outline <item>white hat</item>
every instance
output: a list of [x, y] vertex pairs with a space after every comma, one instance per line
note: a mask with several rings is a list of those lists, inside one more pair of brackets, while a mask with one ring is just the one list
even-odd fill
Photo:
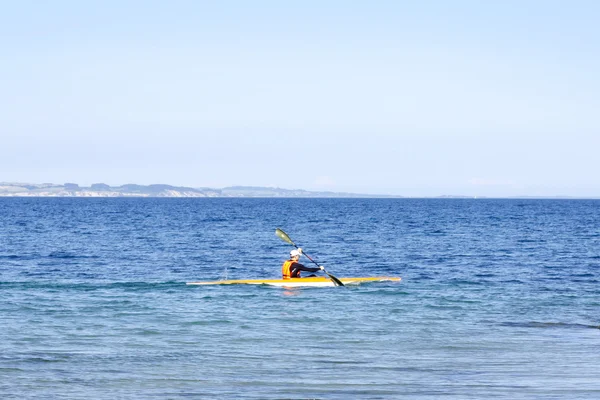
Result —
[[290, 258], [297, 257], [298, 257], [302, 254], [297, 250], [295, 249], [290, 251]]

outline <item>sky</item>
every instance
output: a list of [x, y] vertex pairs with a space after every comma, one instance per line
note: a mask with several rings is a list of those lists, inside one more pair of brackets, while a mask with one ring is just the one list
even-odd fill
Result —
[[438, 1], [182, 1], [18, 1], [0, 0], [0, 182], [54, 183], [163, 184], [219, 188], [236, 185], [410, 196], [464, 195], [469, 196], [551, 196], [600, 197], [600, 2], [576, 0]]

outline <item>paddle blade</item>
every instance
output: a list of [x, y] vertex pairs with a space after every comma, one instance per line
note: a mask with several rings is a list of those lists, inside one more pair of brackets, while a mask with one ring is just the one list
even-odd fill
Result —
[[340, 280], [336, 277], [324, 270], [322, 270], [326, 273], [336, 286], [345, 286], [341, 280]]
[[279, 228], [277, 228], [275, 232], [276, 235], [286, 242], [296, 247], [296, 245], [295, 244], [285, 232]]

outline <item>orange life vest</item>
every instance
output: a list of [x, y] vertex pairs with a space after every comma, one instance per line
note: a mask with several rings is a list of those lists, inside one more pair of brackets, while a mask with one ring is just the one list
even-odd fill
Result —
[[292, 277], [291, 267], [297, 262], [293, 260], [288, 260], [283, 263], [282, 268], [282, 279], [300, 278], [300, 271], [296, 271], [296, 273]]

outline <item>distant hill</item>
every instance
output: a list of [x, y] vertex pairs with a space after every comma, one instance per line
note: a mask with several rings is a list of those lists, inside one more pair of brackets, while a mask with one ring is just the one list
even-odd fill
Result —
[[265, 187], [243, 186], [233, 186], [221, 189], [222, 196], [225, 197], [349, 197], [353, 198], [370, 197], [390, 197], [388, 196], [379, 196], [360, 194], [341, 192], [315, 191], [310, 191], [299, 189], [289, 189]]
[[338, 192], [316, 191], [309, 191], [298, 189], [289, 189], [247, 186], [234, 186], [221, 189], [184, 187], [161, 184], [143, 185], [129, 184], [113, 187], [103, 183], [96, 183], [88, 187], [82, 187], [75, 183], [55, 184], [46, 183], [42, 184], [16, 183], [0, 183], [0, 196], [7, 197], [258, 197], [302, 198], [327, 197], [334, 198], [349, 197], [353, 198], [380, 197], [401, 197], [399, 196], [380, 196]]

